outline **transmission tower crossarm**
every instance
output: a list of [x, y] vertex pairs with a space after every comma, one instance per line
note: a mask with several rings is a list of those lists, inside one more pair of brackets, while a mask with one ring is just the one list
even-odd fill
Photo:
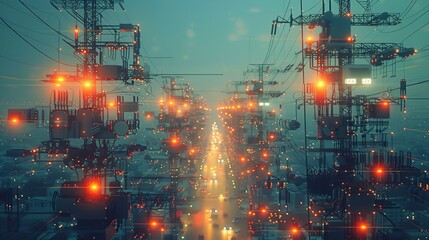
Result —
[[[83, 9], [87, 3], [89, 1], [85, 0], [51, 0], [50, 3], [57, 8], [72, 9]], [[100, 10], [114, 9], [114, 4], [117, 3], [121, 3], [124, 1], [122, 0], [105, 0], [101, 1], [97, 1], [97, 8]]]
[[373, 13], [355, 14], [351, 15], [351, 24], [354, 26], [388, 26], [397, 25], [401, 23], [400, 13], [390, 13], [384, 12], [382, 13]]
[[[370, 58], [372, 57], [376, 54], [381, 54], [386, 53], [389, 51], [394, 51], [392, 52], [398, 51], [404, 49], [403, 44], [399, 43], [354, 43], [351, 49], [352, 49], [354, 59], [355, 58]], [[308, 57], [312, 56], [313, 57], [317, 57], [317, 55], [321, 52], [316, 49], [311, 51], [306, 52], [306, 56]], [[334, 57], [338, 55], [340, 53], [336, 52], [331, 52], [329, 57]]]
[[[356, 26], [384, 26], [397, 25], [401, 23], [400, 13], [390, 13], [384, 12], [382, 13], [372, 13], [356, 14], [352, 14], [348, 17], [351, 17], [351, 25]], [[275, 24], [282, 24], [289, 23], [292, 27], [292, 25], [297, 26], [303, 24], [315, 24], [319, 25], [323, 21], [329, 20], [330, 14], [332, 13], [328, 12], [324, 14], [312, 14], [304, 16], [299, 16], [294, 19], [291, 15], [290, 20], [280, 19], [273, 20]]]
[[[351, 21], [351, 26], [391, 26], [400, 24], [401, 20], [400, 13], [390, 13], [385, 12], [381, 13], [373, 13], [353, 14], [349, 13], [343, 17], [349, 17]], [[304, 16], [305, 15], [294, 18], [291, 15], [289, 20], [284, 19], [280, 18], [273, 20], [273, 30], [271, 31], [272, 35], [275, 35], [278, 24], [284, 24], [288, 23], [291, 26], [299, 26], [302, 24], [307, 25], [307, 28], [312, 29], [316, 28], [318, 26], [330, 21], [333, 16], [331, 12], [327, 12], [323, 14], [312, 14]]]

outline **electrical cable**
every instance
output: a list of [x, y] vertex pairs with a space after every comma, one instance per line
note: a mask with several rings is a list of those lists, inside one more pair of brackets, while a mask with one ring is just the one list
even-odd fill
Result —
[[[263, 64], [266, 64], [273, 50], [274, 35], [273, 37], [272, 35], [270, 41], [265, 58], [263, 62]], [[277, 48], [278, 43], [281, 38], [282, 35], [285, 28], [285, 26], [284, 25], [281, 31], [278, 39], [275, 45], [274, 50]], [[291, 2], [291, 0], [289, 0], [288, 4], [286, 8], [282, 18], [284, 19], [285, 18]], [[277, 23], [278, 22], [274, 23], [277, 24]]]
[[35, 80], [40, 81], [43, 79], [35, 78], [27, 78], [16, 76], [12, 76], [0, 75], [0, 78], [6, 79], [21, 80]]
[[321, 1], [318, 1], [315, 5], [308, 9], [303, 11], [304, 12], [309, 12], [310, 11], [320, 4], [321, 4]]
[[[298, 34], [294, 41], [291, 47], [290, 47], [288, 52], [284, 58], [284, 61], [279, 65], [282, 66], [284, 64], [286, 64], [286, 61], [292, 51], [292, 48], [293, 50], [299, 37], [299, 36]], [[295, 55], [294, 59], [296, 59], [297, 59], [297, 55]], [[295, 61], [293, 64], [297, 63], [296, 62], [296, 60]], [[294, 61], [293, 59], [292, 62]]]
[[413, 20], [408, 24], [401, 28], [390, 31], [386, 31], [384, 32], [380, 30], [381, 33], [391, 33], [399, 31], [404, 29], [413, 24], [415, 24], [415, 20], [416, 21], [422, 17], [427, 13], [429, 12], [429, 9], [427, 10], [416, 18], [416, 19]]
[[52, 30], [58, 34], [69, 40], [69, 41], [73, 41], [73, 39], [72, 39], [67, 36], [63, 34], [59, 31], [50, 26], [48, 23], [41, 18], [33, 11], [24, 3], [20, 0], [18, 0], [25, 8], [33, 14], [36, 18], [47, 26]]
[[429, 4], [427, 5], [426, 6], [422, 8], [414, 14], [411, 16], [403, 19], [406, 20], [407, 20], [414, 17], [419, 14], [427, 8], [429, 7]]
[[4, 55], [0, 54], [0, 57], [16, 63], [17, 63], [31, 67], [35, 69], [40, 69], [40, 66], [36, 65], [35, 65], [28, 63], [15, 59], [9, 57]]
[[[383, 27], [383, 28], [378, 30], [379, 33], [392, 33], [401, 30], [406, 27], [410, 25], [415, 21], [418, 19], [411, 21], [411, 23], [404, 27], [399, 29], [390, 31], [388, 32], [384, 32], [384, 31], [388, 26]], [[403, 18], [403, 20], [409, 19], [414, 17], [419, 14], [427, 8], [429, 7], [429, 5], [427, 5], [421, 9], [413, 15], [407, 18]], [[362, 40], [366, 39], [368, 36], [375, 32], [376, 31], [371, 31], [360, 40]], [[405, 13], [407, 14], [410, 12]]]
[[[428, 80], [424, 80], [419, 82], [408, 84], [405, 86], [409, 87], [422, 84], [427, 83], [429, 82], [429, 78]], [[379, 92], [367, 95], [368, 97], [371, 96], [378, 95], [386, 92], [387, 91], [383, 91]], [[399, 88], [401, 87], [397, 87], [395, 88], [390, 88], [389, 91], [393, 91], [401, 89]]]
[[74, 68], [74, 65], [64, 63], [57, 60], [51, 57], [42, 51], [31, 43], [20, 34], [13, 28], [1, 17], [0, 16], [0, 20], [11, 30], [17, 35], [24, 41], [34, 49], [40, 53], [44, 56], [50, 59], [55, 62], [59, 63], [66, 66], [73, 66]]
[[[47, 47], [51, 49], [57, 50], [58, 49], [52, 46], [52, 45], [42, 41], [40, 41], [34, 38], [22, 33], [20, 33], [21, 35], [27, 37], [25, 38], [31, 39], [31, 40]], [[26, 29], [24, 28], [26, 27], [23, 27], [10, 21], [11, 20], [4, 19], [12, 25], [14, 25], [18, 27]], [[4, 23], [3, 25], [5, 25]]]
[[[291, 31], [291, 29], [289, 28], [285, 38], [279, 51], [277, 52], [279, 52], [276, 58], [273, 63], [275, 64], [278, 60], [279, 59], [281, 54], [282, 54], [282, 51], [285, 45], [289, 35]], [[275, 50], [277, 46], [278, 45], [276, 45]]]
[[401, 13], [402, 18], [406, 18], [404, 17], [411, 11], [415, 4], [416, 4], [417, 0], [413, 0], [415, 1], [411, 1], [402, 14]]
[[29, 28], [23, 26], [15, 23], [11, 21], [8, 18], [7, 20], [10, 24], [18, 27], [28, 32], [31, 32], [43, 35], [52, 35], [52, 36], [56, 34], [53, 33], [43, 32], [39, 31]]
[[6, 3], [2, 1], [0, 1], [0, 3], [10, 8], [15, 10], [16, 11], [24, 14], [25, 16], [27, 13], [21, 10]]
[[410, 34], [405, 38], [401, 41], [402, 43], [406, 40], [408, 39], [413, 35], [423, 28], [427, 26], [429, 23], [429, 22], [427, 22], [420, 27]]

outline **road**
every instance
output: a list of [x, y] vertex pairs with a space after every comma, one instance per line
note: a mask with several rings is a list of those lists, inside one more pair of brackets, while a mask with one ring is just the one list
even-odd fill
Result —
[[236, 184], [235, 176], [231, 171], [230, 159], [226, 155], [226, 146], [222, 141], [219, 133], [217, 127], [213, 127], [213, 131], [211, 135], [208, 151], [205, 156], [199, 171], [203, 178], [196, 200], [200, 206], [199, 210], [183, 217], [184, 227], [184, 239], [198, 239], [198, 235], [203, 235], [205, 239], [237, 239], [252, 239], [248, 230], [247, 218], [245, 210], [240, 209], [237, 202], [238, 188]]

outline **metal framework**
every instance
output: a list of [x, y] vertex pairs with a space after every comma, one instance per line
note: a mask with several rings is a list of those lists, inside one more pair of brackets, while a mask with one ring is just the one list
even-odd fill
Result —
[[[323, 13], [304, 16], [299, 16], [295, 18], [283, 19], [279, 17], [273, 21], [271, 32], [274, 36], [278, 24], [305, 25], [311, 30], [317, 27], [323, 28], [317, 41], [310, 40], [306, 43], [306, 47], [302, 49], [309, 60], [310, 68], [318, 72], [318, 77], [326, 82], [319, 88], [309, 92], [314, 95], [314, 104], [317, 109], [318, 129], [323, 135], [318, 137], [320, 144], [320, 148], [312, 151], [319, 151], [319, 156], [322, 162], [326, 162], [325, 157], [327, 152], [333, 153], [334, 161], [340, 163], [336, 168], [336, 185], [331, 193], [334, 199], [346, 201], [346, 194], [353, 198], [359, 193], [353, 188], [348, 188], [348, 186], [360, 185], [361, 181], [354, 175], [363, 160], [359, 155], [361, 151], [367, 151], [368, 144], [366, 138], [369, 133], [375, 129], [376, 134], [383, 136], [383, 132], [387, 129], [388, 122], [385, 116], [372, 118], [368, 114], [368, 107], [373, 107], [374, 104], [380, 103], [381, 99], [374, 99], [363, 96], [353, 96], [351, 85], [345, 84], [342, 75], [346, 64], [353, 64], [356, 59], [371, 59], [372, 66], [378, 66], [388, 61], [394, 60], [397, 55], [404, 57], [396, 53], [410, 51], [400, 43], [356, 43], [351, 31], [351, 26], [391, 26], [401, 23], [400, 13], [385, 13], [377, 14], [371, 13], [369, 1], [358, 1], [365, 10], [365, 14], [352, 14], [350, 0], [336, 0], [339, 6], [337, 16], [331, 12], [331, 1], [329, 1], [329, 11], [325, 12], [323, 0]], [[360, 216], [350, 207], [345, 207], [339, 212], [349, 211], [348, 215], [341, 215], [349, 226], [355, 225], [364, 217]], [[353, 240], [361, 237], [351, 230], [347, 230], [348, 237]], [[363, 137], [360, 146], [356, 138], [359, 131]], [[333, 148], [325, 148], [325, 141], [330, 141]], [[323, 136], [325, 128], [329, 129], [329, 134]], [[370, 186], [362, 185], [364, 190]]]

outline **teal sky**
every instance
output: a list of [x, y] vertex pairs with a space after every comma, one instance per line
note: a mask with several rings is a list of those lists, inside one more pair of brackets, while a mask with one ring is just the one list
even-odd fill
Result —
[[[300, 58], [296, 53], [300, 51], [299, 27], [279, 26], [276, 37], [270, 37], [271, 21], [278, 16], [289, 16], [292, 9], [294, 17], [299, 15], [299, 0], [216, 0], [124, 0], [125, 13], [118, 6], [115, 11], [105, 11], [103, 24], [131, 23], [140, 24], [142, 31], [142, 54], [150, 66], [152, 73], [170, 74], [219, 73], [223, 76], [190, 76], [184, 78], [183, 82], [190, 82], [198, 94], [204, 95], [213, 106], [224, 98], [228, 82], [244, 80], [243, 73], [251, 64], [264, 62], [275, 64], [272, 68], [283, 69], [289, 64], [298, 64]], [[405, 76], [411, 83], [427, 79], [428, 46], [429, 32], [429, 2], [422, 0], [373, 0], [373, 12], [397, 12], [405, 15], [402, 25], [390, 27], [354, 27], [352, 32], [357, 35], [357, 42], [403, 42], [405, 46], [414, 47], [420, 50], [418, 55], [396, 65], [396, 77], [379, 77], [371, 88], [363, 91], [371, 92], [399, 85], [399, 79]], [[49, 86], [40, 83], [40, 79], [57, 68], [57, 63], [37, 52], [1, 22], [2, 41], [0, 53], [0, 79], [2, 86], [0, 93], [2, 103], [29, 101], [28, 108], [35, 102], [47, 102], [49, 98]], [[57, 34], [38, 20], [17, 1], [0, 0], [0, 16], [33, 45], [51, 57], [57, 60]], [[55, 29], [60, 27], [61, 32], [71, 37], [75, 21], [65, 12], [58, 12], [50, 5], [48, 0], [38, 1], [22, 0]], [[292, 91], [285, 97], [276, 102], [288, 101], [293, 91], [300, 90], [300, 74], [293, 70], [276, 76], [276, 80], [284, 83], [278, 89]], [[61, 61], [72, 65], [77, 62], [70, 48], [61, 40]], [[321, 4], [320, 0], [304, 0], [304, 14], [321, 13]], [[157, 77], [152, 84], [153, 96], [147, 96], [148, 100], [155, 98], [159, 95], [159, 83], [163, 80]], [[352, 1], [352, 13], [362, 13], [363, 9], [356, 1]], [[428, 94], [420, 88], [412, 90], [414, 94], [421, 97]], [[305, 35], [317, 36], [317, 28], [313, 33], [305, 32]], [[315, 77], [308, 70], [308, 81]], [[271, 52], [265, 60], [271, 40]], [[333, 0], [333, 12], [337, 13], [336, 4]], [[72, 70], [73, 68], [62, 66], [62, 70]]]

